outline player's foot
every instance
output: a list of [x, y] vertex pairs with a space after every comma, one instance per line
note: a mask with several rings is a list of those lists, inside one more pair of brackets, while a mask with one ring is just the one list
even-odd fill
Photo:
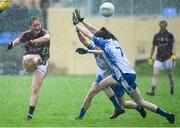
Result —
[[138, 106], [138, 108], [136, 109], [140, 114], [142, 118], [145, 118], [146, 116], [146, 112], [142, 106]]
[[110, 119], [114, 119], [118, 117], [119, 115], [124, 113], [125, 111], [126, 110], [123, 109], [113, 112], [111, 117], [110, 118]]
[[32, 119], [32, 115], [30, 114], [27, 115], [27, 120], [31, 120]]
[[154, 96], [156, 94], [153, 92], [146, 92], [146, 94], [150, 96]]
[[174, 88], [171, 88], [170, 90], [170, 94], [171, 96], [174, 95]]
[[171, 113], [171, 115], [170, 113], [168, 117], [166, 117], [169, 122], [170, 123], [174, 123], [175, 121], [175, 115]]
[[75, 117], [76, 120], [82, 120], [82, 117], [78, 116], [79, 117]]

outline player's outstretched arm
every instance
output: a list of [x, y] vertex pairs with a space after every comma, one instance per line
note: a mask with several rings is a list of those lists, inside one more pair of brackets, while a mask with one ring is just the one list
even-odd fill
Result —
[[75, 25], [78, 30], [86, 37], [87, 37], [91, 40], [93, 40], [93, 35], [90, 31], [83, 27], [79, 24], [77, 24]]
[[90, 44], [86, 39], [79, 31], [79, 30], [76, 29], [77, 34], [79, 39], [84, 46], [88, 47]]
[[81, 48], [77, 48], [76, 51], [76, 53], [81, 54], [86, 54], [90, 53], [91, 54], [95, 54], [102, 55], [103, 51], [102, 53], [102, 50], [92, 50]]
[[7, 49], [9, 50], [16, 46], [20, 43], [20, 38], [19, 37], [17, 38], [8, 44]]
[[86, 22], [82, 21], [82, 24], [93, 34], [94, 34], [98, 31], [95, 27], [90, 24]]
[[48, 32], [45, 34], [45, 35], [39, 38], [32, 40], [33, 43], [48, 43], [46, 42], [50, 41], [50, 36]]
[[90, 23], [84, 22], [84, 18], [82, 16], [81, 18], [80, 10], [79, 9], [75, 9], [75, 11], [74, 11], [77, 18], [79, 22], [80, 22], [93, 34], [94, 34], [99, 30], [97, 29], [92, 25]]
[[101, 50], [88, 50], [88, 53], [96, 54], [101, 55], [103, 54], [103, 51]]

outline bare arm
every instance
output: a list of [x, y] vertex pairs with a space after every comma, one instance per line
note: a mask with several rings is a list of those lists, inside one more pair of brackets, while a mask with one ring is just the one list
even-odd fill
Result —
[[82, 23], [90, 32], [94, 34], [98, 31], [95, 27], [90, 24], [86, 22], [82, 21]]
[[173, 42], [172, 53], [175, 54], [176, 54], [175, 41]]
[[150, 57], [151, 59], [153, 55], [155, 50], [155, 46], [153, 45], [151, 49]]
[[76, 24], [76, 28], [86, 37], [87, 37], [91, 40], [93, 40], [93, 35], [90, 31], [83, 27], [79, 24]]
[[95, 54], [102, 55], [103, 51], [102, 53], [102, 50], [88, 50], [88, 54], [89, 53]]
[[19, 43], [20, 45], [20, 38], [18, 36], [16, 39], [12, 41], [12, 47], [14, 47], [18, 45]]
[[48, 32], [47, 34], [46, 34], [43, 36], [39, 38], [32, 40], [33, 43], [45, 43], [49, 41], [50, 40], [50, 36]]
[[78, 37], [80, 41], [81, 41], [84, 46], [88, 47], [90, 44], [89, 42], [88, 44], [88, 42], [84, 36], [79, 32], [77, 32]]
[[[50, 39], [49, 33], [46, 34], [42, 37], [32, 40], [33, 43], [43, 43], [49, 41]], [[20, 39], [18, 36], [16, 39], [12, 41], [12, 47], [16, 47], [19, 43], [20, 45]]]

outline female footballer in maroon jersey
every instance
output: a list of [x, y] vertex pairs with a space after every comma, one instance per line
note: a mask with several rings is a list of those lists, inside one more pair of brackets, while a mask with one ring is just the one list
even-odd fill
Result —
[[14, 40], [8, 45], [8, 49], [10, 49], [16, 46], [21, 43], [25, 43], [24, 44], [26, 51], [26, 53], [23, 58], [23, 67], [25, 71], [29, 72], [33, 72], [32, 81], [32, 93], [30, 99], [29, 107], [29, 111], [27, 115], [27, 120], [32, 119], [32, 116], [35, 109], [35, 107], [38, 101], [38, 99], [40, 88], [42, 84], [43, 80], [46, 75], [48, 66], [49, 51], [50, 41], [50, 37], [49, 32], [41, 27], [41, 21], [40, 17], [31, 17], [29, 21], [30, 30], [27, 31], [22, 33], [21, 35]]
[[154, 55], [155, 47], [157, 47], [157, 52], [153, 67], [153, 74], [152, 85], [151, 90], [146, 94], [151, 96], [155, 95], [155, 90], [157, 86], [158, 79], [160, 72], [162, 69], [166, 69], [168, 74], [169, 81], [170, 87], [170, 94], [173, 95], [174, 93], [174, 82], [173, 73], [173, 69], [175, 65], [175, 63], [174, 61], [176, 60], [174, 44], [174, 38], [173, 34], [168, 31], [167, 28], [167, 23], [164, 19], [162, 22], [161, 20], [159, 24], [160, 28], [160, 31], [154, 36], [153, 45], [151, 50], [149, 62], [153, 62], [152, 59], [153, 53]]

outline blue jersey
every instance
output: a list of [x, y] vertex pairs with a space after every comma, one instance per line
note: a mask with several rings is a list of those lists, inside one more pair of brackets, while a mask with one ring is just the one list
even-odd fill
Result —
[[93, 35], [93, 40], [96, 46], [100, 47], [103, 51], [103, 54], [105, 59], [111, 68], [114, 72], [117, 80], [119, 81], [122, 77], [122, 75], [127, 73], [130, 74], [136, 74], [133, 68], [133, 67], [127, 59], [122, 49], [121, 48], [120, 43], [119, 45], [118, 41], [111, 39], [106, 39], [105, 41], [105, 39], [94, 36]]
[[[96, 54], [95, 56], [94, 54], [97, 66], [97, 77], [101, 78], [100, 77], [103, 79], [112, 74], [112, 70], [111, 69], [107, 63], [102, 55], [100, 55]], [[91, 50], [96, 50], [96, 47], [94, 43], [91, 43], [87, 48]], [[100, 78], [97, 82], [99, 83], [101, 81]]]
[[[112, 70], [107, 63], [103, 56], [97, 54], [96, 56], [95, 54], [95, 58], [97, 66], [97, 70], [96, 81], [94, 82], [99, 83], [101, 82], [99, 81], [101, 81], [105, 78], [110, 75], [112, 75]], [[124, 94], [124, 88], [122, 86], [118, 85], [116, 86], [111, 86], [111, 88], [116, 96], [123, 96]], [[96, 50], [96, 47], [94, 43], [91, 43], [87, 48], [91, 50]]]

